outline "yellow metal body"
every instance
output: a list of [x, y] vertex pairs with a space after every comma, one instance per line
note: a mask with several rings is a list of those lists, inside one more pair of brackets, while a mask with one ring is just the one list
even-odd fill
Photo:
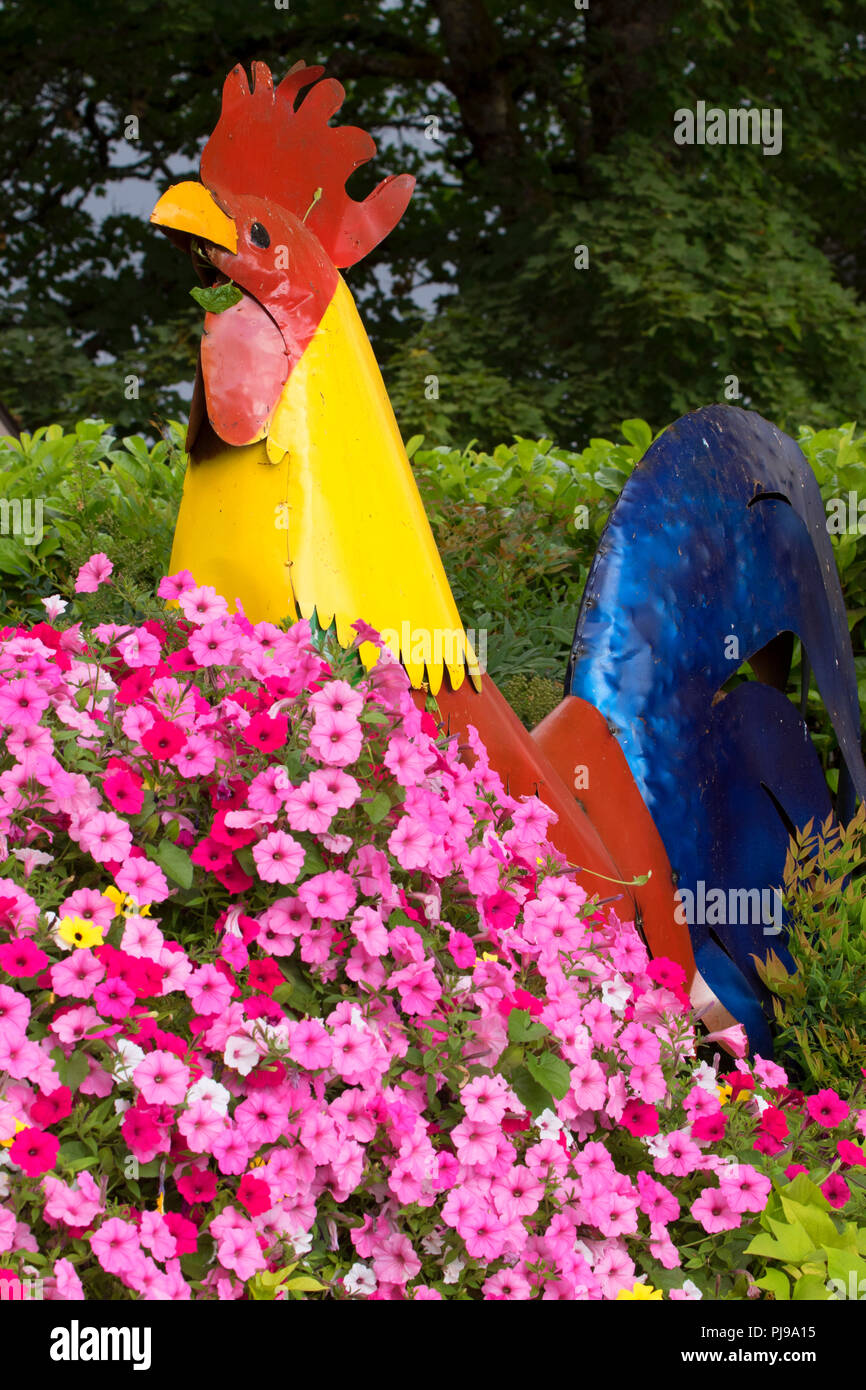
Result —
[[[196, 443], [187, 473], [171, 559], [172, 572], [188, 568], [199, 583], [211, 584], [231, 602], [239, 598], [252, 621], [315, 616], [324, 628], [335, 618], [338, 638], [344, 646], [356, 640], [352, 625], [359, 618], [379, 630], [418, 688], [424, 679], [436, 694], [447, 668], [453, 688], [460, 687], [467, 667], [475, 685], [481, 682], [475, 654], [468, 644], [370, 343], [346, 284], [342, 278], [309, 346], [290, 375], [274, 413], [266, 440], [241, 448], [227, 447], [210, 432]], [[368, 666], [375, 660], [376, 649], [368, 642], [360, 651]]]

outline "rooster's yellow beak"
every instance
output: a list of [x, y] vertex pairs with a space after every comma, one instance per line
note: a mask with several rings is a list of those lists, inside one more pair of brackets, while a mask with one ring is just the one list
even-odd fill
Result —
[[228, 250], [233, 253], [237, 253], [237, 231], [235, 222], [220, 209], [213, 197], [203, 184], [193, 181], [187, 181], [171, 187], [161, 196], [149, 218], [152, 223], [176, 231], [189, 234], [211, 242]]

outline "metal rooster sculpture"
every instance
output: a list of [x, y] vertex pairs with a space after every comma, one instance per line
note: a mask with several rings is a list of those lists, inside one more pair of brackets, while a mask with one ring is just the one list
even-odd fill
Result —
[[[761, 889], [779, 882], [790, 827], [829, 810], [827, 790], [804, 726], [792, 704], [776, 690], [753, 682], [717, 699], [731, 669], [724, 642], [734, 633], [759, 676], [773, 677], [782, 633], [797, 632], [808, 650], [858, 795], [866, 793], [854, 672], [842, 601], [816, 484], [795, 444], [755, 415], [714, 406], [678, 422], [651, 448], [611, 515], [586, 587], [563, 704], [530, 736], [478, 663], [464, 632], [369, 341], [340, 270], [357, 262], [393, 229], [409, 202], [415, 181], [405, 174], [386, 179], [360, 204], [346, 194], [346, 178], [376, 153], [373, 140], [358, 129], [327, 124], [345, 99], [341, 85], [301, 62], [275, 88], [267, 66], [254, 64], [252, 87], [240, 65], [226, 78], [220, 120], [201, 157], [201, 183], [178, 184], [163, 195], [150, 218], [191, 254], [205, 287], [226, 286], [230, 307], [207, 313], [188, 435], [190, 458], [172, 552], [172, 570], [188, 569], [258, 620], [313, 616], [348, 646], [356, 619], [399, 637], [394, 647], [416, 689], [433, 693], [445, 728], [463, 735], [474, 725], [512, 795], [537, 794], [558, 816], [550, 836], [593, 893], [611, 879], [627, 899], [621, 915], [635, 915], [653, 953], [673, 956], [688, 973], [693, 999], [717, 1025], [734, 1016], [746, 1025], [752, 1047], [770, 1054], [761, 988], [748, 953], [780, 944], [738, 924], [709, 924], [682, 910], [686, 888]], [[366, 643], [360, 653], [371, 664], [377, 651]]]

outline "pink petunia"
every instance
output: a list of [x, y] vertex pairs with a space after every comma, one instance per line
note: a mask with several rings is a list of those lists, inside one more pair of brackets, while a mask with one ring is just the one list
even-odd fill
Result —
[[246, 1225], [242, 1228], [232, 1227], [224, 1231], [220, 1237], [217, 1248], [218, 1259], [225, 1268], [233, 1271], [245, 1283], [256, 1271], [266, 1268], [266, 1262], [257, 1240], [255, 1228], [251, 1225]]
[[720, 1188], [724, 1193], [732, 1210], [740, 1212], [761, 1212], [766, 1205], [772, 1186], [770, 1178], [761, 1173], [749, 1164], [731, 1164], [718, 1171]]
[[230, 664], [238, 643], [238, 636], [235, 630], [223, 620], [205, 622], [190, 635], [189, 648], [192, 656], [199, 666], [204, 668]]
[[113, 569], [113, 564], [104, 553], [99, 552], [92, 555], [79, 569], [74, 588], [76, 593], [94, 593], [101, 584], [109, 582]]
[[78, 831], [78, 838], [82, 848], [98, 863], [107, 863], [113, 861], [124, 861], [132, 848], [132, 836], [128, 824], [113, 812], [97, 811], [88, 816], [81, 824]]
[[409, 815], [404, 814], [389, 837], [388, 847], [402, 868], [406, 870], [420, 869], [426, 866], [435, 843], [433, 834], [418, 821]]
[[177, 1124], [178, 1128], [185, 1138], [188, 1146], [195, 1153], [210, 1152], [214, 1144], [227, 1125], [226, 1117], [214, 1108], [205, 1100], [197, 1100], [180, 1114]]
[[289, 1041], [289, 1054], [298, 1064], [311, 1071], [320, 1070], [330, 1066], [333, 1053], [333, 1045], [330, 1037], [323, 1025], [315, 1019], [306, 1019], [294, 1024], [291, 1029]]
[[240, 1133], [254, 1151], [265, 1143], [274, 1143], [279, 1137], [287, 1123], [285, 1108], [278, 1098], [266, 1089], [256, 1092], [240, 1104], [235, 1112], [234, 1119]]
[[213, 1015], [221, 1013], [227, 1006], [231, 999], [232, 987], [224, 974], [213, 965], [206, 964], [193, 971], [185, 987], [195, 1012], [201, 1015]]
[[182, 1103], [190, 1083], [190, 1070], [173, 1053], [157, 1049], [150, 1053], [138, 1064], [133, 1073], [133, 1082], [149, 1104], [175, 1106]]
[[185, 617], [191, 622], [199, 625], [216, 621], [226, 614], [228, 606], [225, 599], [218, 595], [212, 586], [204, 585], [197, 587], [184, 587], [177, 596], [181, 608]]
[[188, 778], [208, 776], [213, 770], [216, 764], [216, 751], [212, 742], [204, 734], [194, 733], [189, 736], [180, 751], [168, 760], [184, 778]]
[[373, 1266], [376, 1276], [381, 1282], [403, 1286], [420, 1272], [421, 1264], [407, 1236], [394, 1232], [378, 1245], [374, 1253]]
[[0, 723], [15, 726], [25, 722], [37, 724], [50, 702], [49, 693], [35, 680], [26, 676], [22, 678], [0, 685]]
[[170, 576], [165, 576], [160, 580], [157, 590], [158, 596], [168, 601], [177, 601], [185, 593], [195, 588], [195, 579], [189, 570], [181, 570]]
[[328, 919], [334, 921], [345, 920], [354, 907], [357, 897], [357, 890], [351, 877], [343, 870], [332, 870], [312, 876], [299, 886], [298, 896], [311, 917]]
[[654, 1160], [656, 1171], [663, 1175], [672, 1175], [683, 1178], [696, 1170], [701, 1163], [701, 1152], [684, 1130], [675, 1130], [665, 1136], [662, 1151]]
[[707, 1232], [713, 1234], [737, 1228], [741, 1225], [741, 1215], [731, 1204], [729, 1195], [723, 1189], [708, 1187], [691, 1206], [690, 1211]]
[[246, 1171], [253, 1149], [235, 1126], [227, 1127], [214, 1139], [211, 1150], [221, 1173], [228, 1175], [238, 1175]]
[[102, 1223], [100, 1227], [89, 1237], [91, 1248], [102, 1267], [109, 1273], [123, 1276], [133, 1268], [141, 1250], [138, 1233], [133, 1224], [118, 1217], [112, 1217]]
[[162, 902], [168, 897], [170, 892], [165, 876], [159, 867], [143, 856], [129, 857], [115, 876], [115, 883], [120, 890], [134, 898], [137, 903], [150, 904]]
[[13, 1033], [22, 1034], [27, 1026], [31, 1011], [31, 1004], [26, 995], [9, 986], [0, 984], [0, 1036]]
[[76, 890], [64, 899], [57, 910], [58, 917], [62, 920], [64, 916], [77, 917], [96, 926], [109, 927], [117, 911], [115, 905], [99, 891], [84, 888]]
[[320, 834], [327, 830], [339, 809], [337, 799], [317, 780], [315, 772], [306, 782], [286, 793], [284, 797], [284, 809], [287, 820], [292, 830], [309, 832]]
[[254, 846], [252, 852], [259, 877], [265, 882], [276, 882], [282, 884], [290, 884], [296, 881], [303, 867], [305, 856], [303, 846], [290, 835], [283, 831], [275, 830], [265, 837]]
[[344, 767], [355, 762], [360, 753], [363, 742], [363, 730], [356, 717], [348, 712], [337, 713], [330, 710], [323, 710], [318, 713], [309, 737], [310, 752], [321, 762], [331, 766]]

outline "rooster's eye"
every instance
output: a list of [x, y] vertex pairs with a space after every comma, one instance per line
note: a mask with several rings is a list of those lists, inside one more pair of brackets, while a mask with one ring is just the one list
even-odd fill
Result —
[[250, 240], [257, 246], [263, 249], [269, 248], [270, 242], [270, 238], [268, 233], [262, 224], [256, 221], [252, 223], [250, 230]]

